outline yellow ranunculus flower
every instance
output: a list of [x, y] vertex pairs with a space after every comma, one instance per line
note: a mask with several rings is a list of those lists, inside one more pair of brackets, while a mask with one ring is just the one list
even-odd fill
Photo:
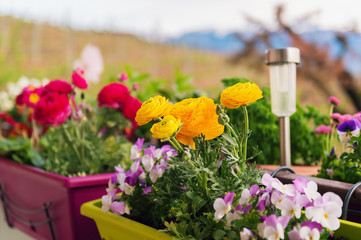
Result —
[[201, 134], [205, 135], [205, 139], [208, 140], [213, 139], [222, 134], [224, 130], [224, 126], [223, 126], [218, 123], [218, 116], [216, 113], [216, 105], [212, 99], [205, 97], [198, 98], [194, 98], [186, 99], [180, 102], [176, 103], [170, 113], [172, 115], [181, 120], [183, 124], [180, 132], [176, 135], [176, 139], [180, 142], [186, 145], [190, 145], [195, 149], [195, 144], [193, 138], [201, 135]]
[[239, 107], [241, 106], [245, 106], [256, 101], [257, 100], [263, 98], [262, 93], [262, 91], [256, 84], [248, 82], [246, 83], [238, 83], [232, 86], [227, 88], [221, 93], [221, 97], [220, 101], [222, 105], [230, 109], [234, 109]]
[[154, 119], [156, 119], [165, 115], [172, 109], [173, 105], [169, 103], [167, 99], [162, 96], [158, 95], [149, 99], [142, 104], [141, 108], [137, 111], [135, 119], [139, 126], [141, 126], [149, 122]]
[[166, 139], [172, 136], [178, 129], [181, 123], [181, 121], [180, 119], [176, 119], [174, 116], [170, 115], [166, 115], [159, 123], [154, 124], [150, 130], [152, 134], [153, 137], [159, 139]]

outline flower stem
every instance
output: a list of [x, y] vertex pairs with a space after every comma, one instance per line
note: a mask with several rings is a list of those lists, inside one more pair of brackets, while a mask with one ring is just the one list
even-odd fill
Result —
[[175, 137], [171, 137], [169, 140], [169, 141], [178, 152], [180, 153], [184, 152], [183, 148], [181, 146], [177, 140], [176, 141]]
[[[242, 106], [242, 107], [244, 114], [245, 127], [244, 130], [245, 131], [244, 133], [243, 150], [243, 162], [242, 167], [243, 169], [243, 165], [246, 163], [247, 159], [247, 143], [248, 137], [249, 125], [248, 112], [246, 106]], [[241, 170], [243, 170], [242, 168]]]
[[83, 164], [84, 164], [83, 159], [82, 159], [78, 150], [73, 143], [73, 142], [69, 133], [65, 127], [64, 128], [64, 124], [63, 124], [60, 126], [63, 132], [63, 134], [65, 138], [65, 139], [68, 144], [72, 149], [78, 159], [79, 162]]
[[225, 125], [227, 129], [231, 134], [232, 135], [233, 135], [236, 140], [238, 147], [238, 153], [235, 148], [236, 147], [233, 147], [235, 155], [237, 156], [235, 157], [238, 157], [242, 155], [242, 147], [239, 137], [234, 130], [229, 124], [228, 122], [226, 125]]

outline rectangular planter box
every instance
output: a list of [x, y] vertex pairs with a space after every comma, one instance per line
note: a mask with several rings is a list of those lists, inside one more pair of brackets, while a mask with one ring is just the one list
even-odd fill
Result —
[[[93, 239], [100, 239], [96, 226], [92, 220], [81, 215], [80, 212], [80, 206], [85, 202], [99, 198], [106, 193], [105, 189], [112, 173], [104, 174], [92, 175], [84, 177], [67, 177], [60, 175], [42, 171], [44, 170], [17, 163], [0, 157], [0, 182], [2, 197], [5, 201], [3, 203], [3, 211], [8, 213], [8, 220], [12, 225], [35, 239], [62, 239], [66, 240]], [[43, 208], [45, 204], [50, 204], [48, 208], [48, 212], [51, 222], [51, 227], [47, 221], [46, 212], [41, 210], [35, 213], [34, 210]], [[52, 236], [51, 229], [54, 231]]]
[[[88, 217], [93, 219], [96, 223], [100, 233], [102, 239], [107, 240], [127, 239], [128, 240], [171, 240], [172, 237], [153, 228], [149, 227], [145, 225], [115, 214], [110, 212], [106, 213], [101, 210], [101, 200], [97, 199], [86, 203], [81, 206], [81, 214]], [[361, 224], [354, 223], [348, 221], [340, 220], [341, 224], [340, 228], [335, 232], [335, 236], [341, 236], [346, 237], [351, 240], [355, 239], [359, 239], [361, 235]]]

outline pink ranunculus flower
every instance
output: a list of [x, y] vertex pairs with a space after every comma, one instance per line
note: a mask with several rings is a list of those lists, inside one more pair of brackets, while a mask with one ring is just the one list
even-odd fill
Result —
[[44, 126], [58, 126], [64, 123], [68, 118], [72, 112], [68, 97], [64, 95], [57, 92], [49, 92], [42, 96], [39, 101], [36, 105], [34, 109], [34, 119], [38, 121], [38, 123]]
[[359, 112], [355, 114], [354, 113], [353, 118], [357, 120], [361, 123], [361, 112]]
[[332, 104], [336, 106], [338, 106], [340, 104], [340, 100], [337, 98], [333, 96], [329, 97], [329, 100], [328, 100], [330, 104]]
[[337, 124], [341, 124], [343, 122], [343, 118], [341, 114], [339, 113], [334, 113], [329, 117]]
[[132, 89], [135, 91], [138, 91], [140, 88], [139, 83], [135, 83], [132, 85]]
[[82, 69], [78, 68], [72, 73], [72, 80], [74, 85], [80, 89], [87, 89], [88, 87], [88, 85], [86, 81], [82, 76], [84, 73], [84, 71]]
[[331, 131], [331, 126], [323, 125], [321, 125], [317, 127], [315, 131], [315, 134], [319, 135], [320, 134], [329, 134]]
[[110, 108], [118, 108], [122, 109], [125, 102], [129, 96], [130, 92], [128, 88], [124, 85], [120, 83], [110, 83], [102, 88], [97, 97], [99, 107], [104, 106]]
[[122, 73], [118, 75], [118, 79], [123, 82], [127, 81], [129, 79], [127, 74], [126, 73]]

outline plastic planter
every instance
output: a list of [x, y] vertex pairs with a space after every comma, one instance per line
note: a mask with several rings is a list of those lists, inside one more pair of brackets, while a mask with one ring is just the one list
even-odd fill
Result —
[[[88, 217], [93, 219], [96, 223], [102, 239], [107, 240], [127, 239], [128, 240], [170, 240], [173, 238], [166, 234], [148, 226], [139, 223], [121, 216], [119, 216], [110, 212], [106, 213], [101, 210], [101, 200], [97, 199], [86, 203], [81, 206], [81, 214]], [[340, 220], [341, 225], [339, 229], [335, 232], [335, 236], [341, 236], [345, 237], [349, 239], [358, 239], [361, 234], [361, 224], [359, 224], [343, 220]]]
[[67, 177], [52, 173], [44, 172], [43, 170], [25, 165], [16, 163], [10, 160], [0, 158], [0, 194], [4, 213], [6, 220], [10, 226], [15, 227], [32, 237], [36, 239], [64, 239], [68, 240], [83, 239], [100, 239], [96, 226], [93, 221], [85, 217], [80, 214], [80, 206], [85, 202], [99, 198], [104, 195], [111, 173], [105, 174], [92, 175], [84, 177]]
[[92, 201], [86, 203], [81, 206], [81, 214], [88, 217], [93, 219], [97, 226], [102, 239], [107, 240], [116, 240], [120, 239], [133, 240], [171, 240], [172, 238], [168, 235], [155, 229], [145, 225], [110, 212], [106, 213], [101, 210], [101, 200], [100, 199]]

